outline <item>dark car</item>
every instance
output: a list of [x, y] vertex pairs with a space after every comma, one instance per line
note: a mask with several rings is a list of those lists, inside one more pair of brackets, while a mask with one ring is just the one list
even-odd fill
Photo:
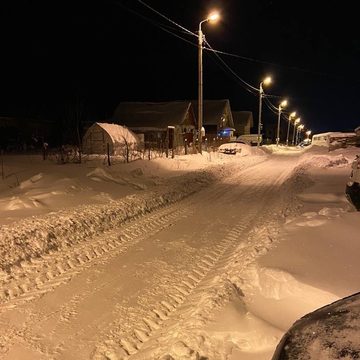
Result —
[[294, 323], [294, 324], [285, 334], [280, 341], [271, 360], [314, 360], [325, 359], [329, 360], [338, 359], [360, 359], [360, 293], [357, 293], [334, 302], [304, 316]]
[[352, 168], [349, 180], [346, 186], [346, 188], [345, 193], [348, 200], [356, 209], [356, 210], [360, 211], [360, 155], [357, 155], [355, 159], [352, 164]]

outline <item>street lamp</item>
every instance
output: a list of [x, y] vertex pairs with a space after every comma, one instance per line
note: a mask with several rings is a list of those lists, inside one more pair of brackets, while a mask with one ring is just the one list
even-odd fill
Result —
[[307, 138], [308, 140], [311, 133], [311, 130], [307, 130], [309, 131], [306, 131]]
[[261, 120], [262, 102], [262, 98], [264, 93], [263, 88], [263, 84], [266, 85], [270, 84], [272, 80], [271, 77], [267, 76], [261, 83], [260, 81], [259, 92], [259, 110], [258, 129], [258, 134], [257, 143], [257, 147], [259, 147], [261, 140], [260, 141], [261, 131], [261, 124], [262, 126]]
[[203, 35], [202, 31], [201, 26], [204, 22], [216, 22], [220, 16], [218, 12], [210, 13], [208, 17], [199, 23], [198, 40], [198, 131], [199, 145], [199, 149], [200, 155], [202, 152], [202, 136], [203, 114], [203, 66], [202, 61], [203, 39]]
[[296, 128], [296, 124], [300, 123], [301, 118], [297, 118], [296, 120], [295, 118], [293, 132], [292, 145], [294, 145], [295, 137]]
[[287, 106], [287, 100], [284, 100], [279, 104], [278, 109], [278, 115], [277, 132], [276, 143], [277, 147], [279, 145], [280, 137], [280, 121], [282, 109]]
[[289, 137], [290, 125], [291, 119], [295, 117], [296, 116], [296, 112], [295, 111], [291, 113], [290, 112], [288, 119], [287, 137], [286, 140], [286, 146], [288, 146]]
[[304, 128], [304, 124], [300, 124], [302, 125], [299, 125], [297, 129], [296, 140], [296, 146], [299, 142], [299, 139], [301, 130]]

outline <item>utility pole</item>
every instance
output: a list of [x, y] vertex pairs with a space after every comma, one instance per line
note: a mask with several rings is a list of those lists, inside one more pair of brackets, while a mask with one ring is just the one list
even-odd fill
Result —
[[262, 122], [261, 118], [262, 108], [262, 98], [264, 93], [263, 88], [263, 84], [267, 85], [271, 83], [272, 81], [271, 77], [267, 76], [261, 83], [260, 81], [259, 92], [259, 111], [258, 128], [257, 147], [259, 147], [261, 142], [260, 137], [261, 139], [261, 132]]
[[259, 94], [259, 110], [258, 127], [258, 131], [257, 146], [259, 149], [260, 143], [261, 129], [262, 123], [261, 125], [261, 120], [262, 104], [263, 90], [262, 86], [262, 82], [260, 83]]
[[198, 131], [199, 151], [202, 155], [202, 138], [203, 116], [203, 63], [202, 59], [203, 43], [203, 34], [202, 30], [201, 25], [206, 22], [216, 22], [220, 16], [218, 12], [212, 12], [207, 18], [203, 20], [199, 23], [198, 36]]
[[203, 69], [202, 58], [203, 34], [201, 28], [201, 27], [203, 21], [199, 23], [198, 42], [198, 139], [199, 151], [201, 155], [202, 153], [202, 135], [203, 111]]

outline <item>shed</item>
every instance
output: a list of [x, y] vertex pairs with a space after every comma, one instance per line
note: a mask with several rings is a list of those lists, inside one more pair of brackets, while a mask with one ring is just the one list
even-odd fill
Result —
[[123, 155], [126, 148], [136, 150], [140, 142], [138, 137], [132, 131], [125, 127], [115, 124], [97, 122], [88, 128], [83, 138], [83, 152], [87, 154], [106, 154], [108, 143], [109, 147], [110, 155]]

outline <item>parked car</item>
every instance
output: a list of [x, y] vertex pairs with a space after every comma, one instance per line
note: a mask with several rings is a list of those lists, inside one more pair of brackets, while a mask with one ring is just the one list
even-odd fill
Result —
[[258, 143], [259, 140], [261, 146], [263, 139], [261, 133], [260, 136], [257, 134], [242, 134], [244, 135], [240, 135], [237, 139], [238, 141], [242, 141], [249, 145], [256, 146]]
[[244, 155], [248, 152], [248, 148], [251, 146], [247, 144], [243, 141], [237, 140], [236, 141], [232, 141], [221, 145], [220, 146], [218, 150], [221, 153], [227, 154], [231, 154], [233, 155], [239, 153], [243, 153]]
[[360, 338], [359, 334], [360, 316], [360, 293], [357, 293], [334, 302], [304, 316], [296, 322], [284, 335], [278, 345], [271, 360], [314, 360], [325, 359], [329, 360], [342, 359], [360, 359]]
[[298, 146], [303, 147], [311, 145], [311, 140], [309, 139], [304, 139], [304, 140], [300, 142]]
[[360, 155], [357, 155], [355, 159], [352, 164], [352, 169], [350, 175], [349, 181], [347, 182], [346, 189], [345, 193], [348, 200], [359, 212], [360, 210]]

